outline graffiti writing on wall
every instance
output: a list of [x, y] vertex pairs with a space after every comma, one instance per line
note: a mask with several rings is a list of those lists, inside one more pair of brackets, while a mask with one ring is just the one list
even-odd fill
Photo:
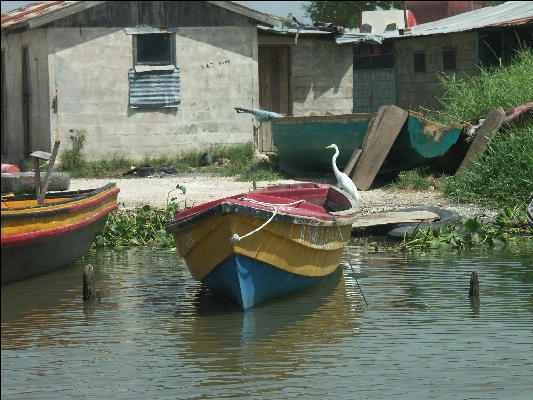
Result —
[[202, 64], [201, 67], [202, 69], [206, 69], [213, 68], [218, 65], [219, 66], [230, 63], [230, 60], [223, 60], [225, 61], [211, 62], [210, 62], [206, 64]]

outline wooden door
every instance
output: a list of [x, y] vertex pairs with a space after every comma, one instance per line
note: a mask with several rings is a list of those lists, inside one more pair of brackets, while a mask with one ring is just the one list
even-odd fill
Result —
[[[271, 111], [287, 115], [292, 114], [292, 105], [290, 99], [289, 81], [290, 59], [289, 46], [260, 46], [258, 56], [259, 86], [259, 108], [264, 110]], [[258, 147], [258, 151], [273, 151], [272, 136], [270, 129], [270, 123], [262, 123], [259, 130]]]

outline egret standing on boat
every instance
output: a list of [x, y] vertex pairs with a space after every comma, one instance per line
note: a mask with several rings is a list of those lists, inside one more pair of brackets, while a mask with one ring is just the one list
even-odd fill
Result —
[[332, 164], [334, 172], [338, 182], [338, 186], [339, 186], [348, 193], [359, 203], [361, 202], [361, 198], [357, 189], [353, 181], [344, 173], [339, 170], [336, 165], [336, 160], [339, 154], [338, 148], [336, 144], [331, 144], [325, 148], [335, 148], [335, 153], [332, 158]]

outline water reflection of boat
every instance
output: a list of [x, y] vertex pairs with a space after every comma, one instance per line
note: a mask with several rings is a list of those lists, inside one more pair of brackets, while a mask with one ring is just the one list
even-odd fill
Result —
[[342, 270], [340, 268], [317, 285], [305, 290], [305, 295], [297, 294], [258, 305], [245, 313], [229, 301], [225, 303], [222, 297], [206, 290], [199, 290], [195, 303], [194, 315], [188, 315], [184, 322], [188, 327], [181, 331], [181, 335], [191, 335], [184, 341], [197, 349], [192, 349], [193, 353], [207, 347], [218, 346], [222, 348], [233, 348], [237, 346], [256, 344], [274, 340], [281, 346], [291, 346], [306, 342], [334, 340], [334, 333], [348, 328], [360, 318], [360, 311], [354, 305], [353, 299], [347, 298]]
[[109, 213], [117, 208], [117, 197], [119, 190], [113, 182], [97, 189], [46, 194], [44, 204], [37, 204], [36, 195], [2, 196], [1, 213], [1, 281], [2, 285], [24, 279], [63, 267], [82, 257], [88, 251], [95, 234], [104, 228]]

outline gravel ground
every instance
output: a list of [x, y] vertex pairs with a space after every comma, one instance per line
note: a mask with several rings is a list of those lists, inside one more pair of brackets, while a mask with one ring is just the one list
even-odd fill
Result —
[[[164, 177], [91, 179], [70, 179], [70, 189], [75, 190], [100, 187], [110, 182], [115, 182], [120, 189], [118, 200], [120, 209], [130, 209], [139, 207], [146, 204], [156, 207], [165, 207], [168, 193], [179, 184], [186, 188], [185, 196], [180, 190], [175, 190], [170, 194], [170, 198], [175, 197], [180, 207], [196, 205], [224, 197], [247, 192], [253, 189], [251, 182], [240, 182], [231, 177], [217, 177], [202, 173], [186, 173], [174, 175], [168, 175]], [[455, 211], [464, 217], [487, 216], [494, 216], [496, 212], [483, 209], [475, 205], [455, 204], [444, 198], [439, 192], [431, 191], [418, 191], [374, 189], [367, 191], [360, 192], [362, 198], [361, 213], [365, 214], [412, 207], [441, 207]], [[258, 189], [274, 184], [291, 183], [305, 181], [299, 180], [257, 181]], [[321, 183], [325, 181], [307, 178], [305, 180]]]

